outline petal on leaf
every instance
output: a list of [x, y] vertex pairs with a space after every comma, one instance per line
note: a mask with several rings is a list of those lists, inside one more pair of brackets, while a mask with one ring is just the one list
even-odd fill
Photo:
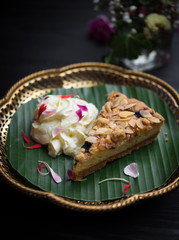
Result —
[[40, 144], [34, 144], [34, 145], [26, 147], [25, 145], [24, 148], [29, 149], [37, 149], [42, 147], [42, 145]]
[[131, 184], [130, 185], [130, 181], [128, 184], [124, 186], [124, 192], [126, 196], [128, 191], [128, 190]]
[[60, 183], [62, 180], [60, 176], [51, 168], [50, 169], [51, 175], [53, 179], [56, 183]]
[[[41, 175], [45, 175], [49, 174], [49, 171], [50, 172], [53, 179], [56, 183], [60, 183], [62, 180], [60, 176], [45, 162], [41, 161], [38, 162], [41, 162], [37, 169], [38, 171]], [[48, 173], [42, 173], [42, 168], [41, 170], [42, 166], [45, 166], [47, 168], [48, 172]]]
[[[49, 173], [49, 169], [44, 162], [41, 162], [37, 169], [39, 173], [39, 174], [44, 175], [48, 175]], [[47, 171], [46, 173], [42, 172], [42, 166], [46, 167]]]
[[128, 165], [124, 168], [124, 173], [129, 176], [135, 178], [137, 178], [139, 175], [137, 163], [132, 163]]
[[67, 171], [67, 172], [69, 179], [72, 179], [73, 173], [69, 168]]
[[23, 131], [22, 130], [22, 135], [25, 142], [27, 143], [31, 143], [32, 141], [27, 137]]

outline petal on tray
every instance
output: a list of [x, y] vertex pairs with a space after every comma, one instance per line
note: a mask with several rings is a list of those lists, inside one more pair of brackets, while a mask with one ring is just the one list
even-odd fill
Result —
[[128, 165], [124, 168], [124, 173], [129, 176], [135, 178], [137, 178], [139, 176], [138, 167], [137, 163], [132, 163]]

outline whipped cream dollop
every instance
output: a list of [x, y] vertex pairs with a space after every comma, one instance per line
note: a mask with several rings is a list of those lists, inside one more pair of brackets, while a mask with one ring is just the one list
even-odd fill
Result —
[[48, 145], [48, 152], [50, 156], [55, 157], [63, 153], [72, 157], [73, 157], [77, 154], [84, 142], [87, 134], [91, 128], [96, 117], [98, 113], [97, 108], [93, 104], [79, 98], [71, 97], [64, 95], [47, 95], [41, 99], [35, 110], [34, 115], [34, 120], [32, 124], [31, 135], [33, 139], [37, 142], [41, 144]]

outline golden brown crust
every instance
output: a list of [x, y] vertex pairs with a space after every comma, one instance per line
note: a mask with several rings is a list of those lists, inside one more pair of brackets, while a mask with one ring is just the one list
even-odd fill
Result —
[[[76, 165], [83, 165], [83, 162], [89, 161], [90, 157], [98, 154], [103, 151], [114, 149], [120, 146], [120, 144], [125, 142], [127, 144], [132, 139], [139, 135], [145, 135], [149, 132], [156, 128], [153, 134], [159, 133], [164, 122], [164, 118], [146, 105], [146, 104], [136, 99], [132, 98], [127, 98], [124, 94], [117, 92], [112, 91], [107, 100], [107, 101], [100, 112], [97, 119], [94, 124], [85, 142], [88, 143], [88, 148], [85, 146], [83, 146], [77, 155], [75, 160], [75, 164], [73, 169], [74, 177], [80, 169], [77, 169]], [[103, 164], [107, 162], [110, 159], [104, 159]], [[102, 166], [102, 162], [94, 165]], [[95, 166], [90, 166], [90, 169], [95, 169]], [[149, 137], [153, 140], [152, 136]], [[116, 158], [116, 155], [112, 158]], [[89, 170], [85, 170], [86, 173]], [[81, 173], [80, 176], [83, 177]], [[75, 177], [73, 178], [75, 181]]]

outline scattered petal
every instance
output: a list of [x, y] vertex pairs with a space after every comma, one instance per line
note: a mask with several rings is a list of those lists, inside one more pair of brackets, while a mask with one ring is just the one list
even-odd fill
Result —
[[43, 113], [47, 116], [51, 116], [54, 115], [57, 111], [57, 109], [50, 109], [48, 110], [47, 110]]
[[[41, 163], [38, 167], [37, 169], [40, 174], [43, 175], [48, 175], [50, 171], [49, 170], [49, 169], [44, 162], [41, 162]], [[47, 172], [46, 173], [42, 172], [42, 166], [45, 166], [47, 170]]]
[[37, 121], [39, 121], [39, 119], [42, 113], [47, 109], [47, 105], [43, 104], [42, 104], [39, 109]]
[[22, 132], [23, 138], [26, 143], [31, 143], [32, 141], [27, 137], [23, 131]]
[[67, 172], [69, 179], [72, 179], [73, 173], [69, 168], [67, 171]]
[[51, 168], [50, 169], [51, 175], [53, 179], [56, 183], [60, 183], [62, 180], [60, 176]]
[[124, 192], [126, 196], [128, 191], [128, 190], [130, 186], [131, 185], [129, 181], [123, 178], [108, 178], [103, 180], [97, 183], [100, 184], [107, 181], [122, 181], [126, 183], [129, 183], [124, 186]]
[[[37, 169], [40, 174], [43, 175], [48, 175], [49, 173], [49, 171], [50, 172], [53, 179], [56, 183], [60, 183], [62, 180], [60, 176], [45, 162], [41, 161], [40, 162], [39, 160], [40, 164]], [[44, 166], [46, 167], [48, 171], [48, 173], [42, 173], [42, 171], [41, 167]]]
[[77, 104], [78, 107], [83, 111], [88, 111], [88, 109], [85, 105], [81, 105]]
[[24, 146], [24, 148], [29, 149], [37, 149], [42, 147], [42, 145], [40, 144], [36, 144], [28, 147]]
[[61, 98], [63, 98], [63, 99], [72, 97], [77, 93], [72, 93], [74, 94], [66, 95], [62, 95]]
[[48, 95], [45, 96], [40, 99], [39, 98], [39, 103], [40, 105], [45, 102], [43, 101], [50, 96]]
[[124, 168], [124, 174], [125, 174], [131, 177], [136, 178], [139, 176], [138, 168], [137, 163], [132, 163], [130, 164]]
[[59, 133], [64, 131], [66, 129], [62, 128], [54, 128], [52, 132], [52, 137], [55, 138]]
[[77, 114], [79, 118], [78, 122], [83, 118], [82, 111], [81, 109], [80, 109], [76, 111], [76, 115]]
[[124, 192], [126, 196], [128, 191], [128, 190], [131, 184], [130, 183], [129, 181], [128, 184], [124, 186]]

